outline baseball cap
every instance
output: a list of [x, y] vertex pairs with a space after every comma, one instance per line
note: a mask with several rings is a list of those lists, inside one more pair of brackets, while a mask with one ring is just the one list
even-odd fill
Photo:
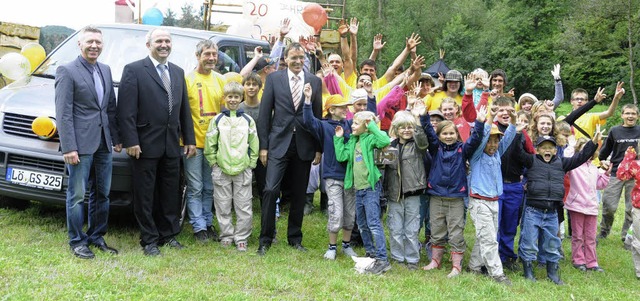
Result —
[[326, 98], [324, 105], [323, 112], [323, 116], [325, 116], [329, 109], [329, 108], [339, 106], [347, 106], [352, 104], [341, 95], [339, 94], [334, 94]]
[[542, 143], [547, 141], [551, 142], [555, 145], [557, 145], [555, 138], [551, 136], [545, 135], [546, 136], [541, 136], [537, 138], [536, 143], [536, 147], [540, 145]]
[[436, 110], [429, 111], [429, 115], [432, 116], [439, 116], [443, 121], [445, 118], [442, 112], [441, 111], [436, 109]]
[[361, 99], [367, 100], [368, 96], [368, 94], [366, 90], [362, 88], [360, 88], [352, 91], [350, 97], [351, 97], [350, 102], [352, 104], [359, 100], [363, 100]]
[[499, 129], [497, 125], [496, 124], [492, 124], [491, 131], [490, 129], [490, 134], [488, 135], [493, 135], [495, 134], [500, 135], [504, 135]]

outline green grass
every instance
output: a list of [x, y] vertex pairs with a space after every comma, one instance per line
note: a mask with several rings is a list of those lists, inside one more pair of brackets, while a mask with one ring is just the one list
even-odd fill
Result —
[[[264, 258], [255, 254], [259, 229], [259, 213], [254, 205], [254, 231], [249, 243], [249, 253], [237, 253], [234, 248], [224, 248], [217, 243], [201, 244], [195, 242], [190, 225], [186, 224], [178, 238], [187, 248], [179, 251], [162, 247], [162, 256], [155, 258], [144, 257], [138, 243], [138, 232], [132, 215], [125, 213], [112, 214], [107, 242], [121, 251], [116, 257], [97, 252], [95, 260], [81, 260], [74, 257], [68, 249], [64, 208], [48, 207], [33, 202], [28, 209], [0, 208], [0, 300], [257, 300], [271, 299], [288, 300], [428, 300], [433, 298], [455, 300], [635, 300], [640, 296], [639, 282], [635, 277], [630, 252], [623, 249], [617, 234], [620, 230], [624, 203], [620, 206], [611, 236], [598, 245], [599, 264], [605, 269], [605, 273], [583, 273], [571, 267], [570, 259], [561, 261], [561, 276], [567, 285], [560, 287], [545, 280], [546, 270], [536, 267], [537, 283], [527, 282], [519, 272], [507, 272], [514, 285], [510, 287], [502, 286], [485, 277], [464, 273], [454, 280], [445, 278], [451, 266], [447, 257], [444, 261], [444, 268], [436, 271], [410, 271], [396, 263], [384, 276], [360, 275], [355, 273], [352, 260], [339, 255], [335, 262], [326, 261], [322, 257], [327, 245], [326, 217], [317, 211], [304, 219], [304, 244], [310, 251], [302, 254], [286, 245], [286, 215], [278, 223], [278, 240]], [[465, 255], [465, 267], [474, 240], [473, 225], [469, 222], [465, 230], [468, 251]], [[566, 254], [570, 257], [570, 239], [565, 239], [563, 244]], [[420, 265], [427, 264], [423, 256]], [[359, 255], [365, 252], [357, 248]]]

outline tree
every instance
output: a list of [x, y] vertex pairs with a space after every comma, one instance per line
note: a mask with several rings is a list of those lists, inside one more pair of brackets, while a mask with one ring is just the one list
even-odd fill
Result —
[[191, 3], [186, 3], [181, 7], [182, 13], [182, 18], [177, 21], [177, 26], [185, 28], [203, 29], [204, 27], [201, 15], [195, 15], [193, 7]]
[[166, 26], [176, 26], [178, 21], [176, 18], [176, 13], [172, 10], [169, 7], [164, 14], [163, 25]]

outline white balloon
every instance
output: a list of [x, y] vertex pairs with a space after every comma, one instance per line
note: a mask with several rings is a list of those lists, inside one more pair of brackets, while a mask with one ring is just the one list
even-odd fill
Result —
[[0, 58], [0, 72], [3, 76], [12, 80], [17, 80], [25, 76], [30, 72], [31, 68], [29, 60], [21, 54], [17, 53], [8, 53]]

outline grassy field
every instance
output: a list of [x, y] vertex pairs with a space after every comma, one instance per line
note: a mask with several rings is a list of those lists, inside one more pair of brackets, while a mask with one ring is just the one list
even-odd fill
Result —
[[[618, 212], [612, 235], [598, 245], [599, 264], [605, 269], [605, 273], [584, 273], [572, 268], [570, 259], [561, 261], [561, 274], [566, 286], [557, 286], [546, 280], [546, 270], [536, 267], [537, 284], [525, 281], [520, 272], [508, 272], [507, 276], [513, 281], [513, 287], [505, 287], [485, 277], [464, 273], [454, 280], [445, 278], [451, 267], [448, 257], [444, 262], [444, 268], [436, 271], [409, 271], [403, 265], [393, 264], [392, 270], [381, 276], [355, 274], [352, 260], [341, 256], [333, 263], [322, 258], [327, 245], [326, 217], [317, 211], [304, 219], [304, 244], [310, 251], [302, 254], [286, 245], [286, 213], [278, 223], [278, 240], [264, 258], [255, 254], [259, 229], [259, 212], [254, 211], [254, 230], [247, 253], [241, 253], [214, 243], [200, 244], [194, 240], [190, 225], [186, 224], [178, 238], [187, 248], [179, 251], [162, 247], [163, 256], [155, 258], [144, 257], [138, 243], [138, 232], [132, 216], [128, 213], [114, 213], [111, 217], [107, 242], [121, 251], [116, 257], [99, 252], [94, 260], [81, 260], [74, 257], [68, 249], [64, 208], [50, 207], [34, 203], [26, 209], [0, 208], [0, 300], [261, 300], [268, 299], [291, 300], [426, 300], [435, 299], [453, 300], [636, 300], [640, 294], [640, 281], [636, 280], [630, 253], [623, 249], [618, 233], [621, 226], [622, 210]], [[468, 248], [465, 258], [465, 267], [474, 240], [472, 224], [468, 224], [465, 232]], [[564, 251], [570, 257], [570, 240], [564, 239]], [[360, 255], [365, 252], [360, 248], [355, 249]], [[427, 264], [423, 256], [420, 264]]]

